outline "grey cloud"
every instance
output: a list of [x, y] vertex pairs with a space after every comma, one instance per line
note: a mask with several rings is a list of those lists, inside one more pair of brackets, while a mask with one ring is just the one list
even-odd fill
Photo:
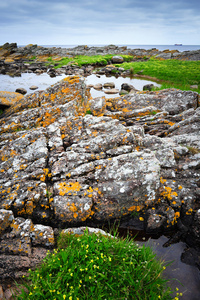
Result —
[[102, 35], [102, 44], [105, 37], [112, 32], [113, 36], [118, 34], [123, 29], [127, 37], [130, 30], [137, 28], [139, 36], [139, 30], [145, 28], [148, 35], [148, 29], [150, 33], [154, 29], [162, 35], [161, 29], [166, 36], [171, 34], [171, 28], [180, 31], [187, 28], [197, 32], [196, 27], [200, 25], [200, 20], [199, 15], [200, 5], [199, 0], [170, 0], [166, 1], [158, 0], [117, 0], [103, 0], [99, 1], [95, 0], [56, 0], [7, 0], [0, 4], [0, 25], [3, 31], [0, 37], [0, 44], [2, 43], [1, 39], [8, 34], [11, 38], [12, 34], [11, 29], [15, 28], [14, 33], [17, 38], [23, 39], [23, 34], [29, 30], [31, 37], [36, 39], [44, 35], [44, 39], [48, 39], [47, 34], [51, 31], [51, 37], [56, 39], [61, 38], [63, 34], [68, 34], [68, 37], [72, 39], [72, 34], [82, 37], [84, 34], [86, 38], [96, 38], [95, 32]]

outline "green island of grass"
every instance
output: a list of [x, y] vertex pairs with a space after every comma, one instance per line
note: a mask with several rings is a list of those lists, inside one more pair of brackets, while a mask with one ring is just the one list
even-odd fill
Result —
[[[200, 93], [200, 61], [192, 61], [173, 59], [167, 59], [165, 60], [152, 57], [149, 59], [144, 59], [144, 61], [133, 61], [134, 57], [129, 55], [120, 55], [124, 58], [124, 63], [120, 64], [115, 64], [115, 66], [124, 68], [126, 70], [130, 70], [132, 75], [137, 76], [138, 73], [146, 76], [150, 76], [155, 78], [161, 83], [161, 87], [158, 89], [173, 88], [184, 90], [191, 90], [190, 85], [196, 85], [199, 87], [192, 90]], [[104, 56], [100, 55], [90, 56], [79, 55], [72, 58], [64, 57], [58, 61], [54, 61], [51, 57], [48, 60], [48, 64], [54, 64], [55, 68], [59, 68], [70, 63], [76, 65], [80, 67], [84, 65], [99, 65], [104, 66], [110, 63], [111, 59], [114, 55], [109, 54]]]
[[162, 273], [166, 266], [163, 261], [159, 261], [155, 256], [150, 247], [142, 246], [138, 246], [134, 241], [129, 238], [122, 239], [117, 237], [105, 236], [98, 234], [89, 234], [86, 230], [84, 234], [79, 236], [75, 235], [61, 233], [58, 242], [58, 248], [51, 253], [49, 251], [46, 258], [43, 262], [40, 267], [33, 271], [29, 270], [29, 277], [25, 281], [23, 285], [26, 289], [22, 290], [20, 295], [16, 296], [16, 299], [53, 299], [81, 300], [84, 299], [106, 300], [133, 299], [143, 300], [168, 299], [178, 299], [181, 294], [177, 293], [175, 298], [171, 297], [172, 292], [168, 285], [168, 281], [163, 278]]
[[122, 64], [116, 66], [122, 67], [126, 70], [132, 70], [133, 74], [141, 73], [144, 75], [154, 77], [161, 81], [161, 85], [160, 89], [171, 88], [175, 88], [183, 90], [191, 90], [190, 85], [198, 85], [198, 89], [192, 89], [200, 94], [200, 61], [189, 61], [172, 59], [164, 60], [160, 60], [155, 58], [151, 58], [147, 61], [139, 62], [128, 62], [130, 63], [125, 62]]

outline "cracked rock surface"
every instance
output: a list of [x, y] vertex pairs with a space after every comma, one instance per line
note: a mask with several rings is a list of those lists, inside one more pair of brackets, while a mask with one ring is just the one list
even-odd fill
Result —
[[0, 121], [0, 244], [0, 278], [12, 277], [16, 278], [26, 273], [27, 269], [36, 265], [45, 255], [48, 248], [53, 248], [55, 244], [55, 228], [63, 228], [102, 224], [106, 222], [121, 219], [127, 227], [132, 223], [137, 224], [138, 228], [154, 233], [180, 229], [181, 235], [193, 247], [200, 249], [199, 223], [200, 195], [200, 112], [197, 93], [172, 89], [155, 92], [138, 92], [120, 97], [108, 99], [102, 98], [92, 99], [82, 77], [71, 75], [43, 92], [39, 91], [24, 97], [5, 112]]

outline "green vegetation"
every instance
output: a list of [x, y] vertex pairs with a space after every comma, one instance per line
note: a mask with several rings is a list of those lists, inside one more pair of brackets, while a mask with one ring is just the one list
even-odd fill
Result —
[[184, 90], [191, 90], [190, 85], [198, 85], [198, 89], [193, 89], [199, 93], [200, 93], [200, 61], [187, 61], [171, 59], [165, 60], [159, 60], [151, 57], [148, 61], [142, 62], [127, 62], [115, 66], [122, 67], [126, 70], [130, 70], [132, 74], [140, 73], [142, 69], [142, 74], [145, 75], [157, 78], [159, 80], [164, 81], [160, 89], [168, 88], [172, 88], [172, 87]]
[[92, 114], [91, 110], [87, 110], [85, 114], [90, 114], [91, 115]]
[[[191, 61], [171, 59], [165, 60], [161, 59], [157, 59], [153, 57], [145, 61], [139, 61], [133, 62], [133, 56], [125, 55], [121, 55], [124, 59], [125, 62], [121, 64], [114, 64], [118, 67], [122, 67], [126, 70], [130, 70], [131, 75], [136, 74], [140, 74], [157, 78], [161, 83], [161, 89], [170, 88], [175, 88], [185, 90], [191, 90], [190, 85], [198, 85], [198, 89], [192, 89], [200, 94], [200, 61]], [[71, 58], [65, 57], [58, 61], [54, 61], [51, 57], [48, 58], [49, 64], [55, 65], [55, 68], [59, 68], [70, 63], [70, 64], [79, 66], [80, 67], [84, 65], [99, 65], [103, 66], [109, 64], [113, 55], [109, 54], [102, 56], [103, 55], [87, 56], [82, 55]], [[113, 73], [118, 72], [114, 70]]]
[[195, 147], [190, 146], [186, 146], [190, 153], [194, 155], [200, 153], [200, 149], [199, 149]]
[[4, 111], [0, 109], [0, 115], [4, 113]]
[[[125, 299], [145, 300], [150, 299], [172, 299], [170, 289], [167, 285], [167, 280], [163, 279], [162, 273], [165, 268], [162, 262], [158, 261], [150, 248], [144, 246], [140, 247], [134, 242], [128, 238], [124, 239], [107, 237], [95, 234], [89, 235], [86, 231], [84, 235], [78, 236], [67, 234], [61, 234], [58, 243], [58, 249], [53, 252], [48, 254], [42, 265], [34, 271], [30, 271], [29, 278], [24, 284], [27, 290], [22, 290], [21, 294], [15, 297], [18, 299], [49, 299], [65, 299], [74, 300], [93, 299], [97, 300], [104, 299], [114, 300]], [[180, 299], [176, 297], [173, 299]]]
[[[107, 55], [101, 56], [103, 55], [87, 56], [81, 55], [73, 57], [73, 58], [64, 57], [60, 60], [59, 61], [55, 61], [51, 58], [52, 57], [48, 58], [49, 64], [55, 64], [55, 68], [59, 68], [70, 63], [73, 65], [76, 65], [80, 67], [84, 65], [106, 65], [110, 62], [113, 55], [109, 54]], [[128, 55], [121, 55], [124, 59], [124, 61], [129, 62], [133, 59], [133, 57]]]
[[153, 111], [149, 112], [149, 115], [156, 115], [157, 113], [157, 111]]

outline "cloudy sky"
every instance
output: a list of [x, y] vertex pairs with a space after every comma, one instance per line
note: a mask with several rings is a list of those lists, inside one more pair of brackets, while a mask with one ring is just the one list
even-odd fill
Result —
[[0, 46], [6, 42], [17, 42], [18, 45], [26, 45], [32, 43], [40, 45], [78, 45], [82, 44], [95, 45], [105, 44], [142, 45], [172, 45], [176, 43], [181, 43], [185, 45], [200, 45], [200, 0], [194, 0], [103, 0], [99, 1], [95, 0], [0, 0]]

